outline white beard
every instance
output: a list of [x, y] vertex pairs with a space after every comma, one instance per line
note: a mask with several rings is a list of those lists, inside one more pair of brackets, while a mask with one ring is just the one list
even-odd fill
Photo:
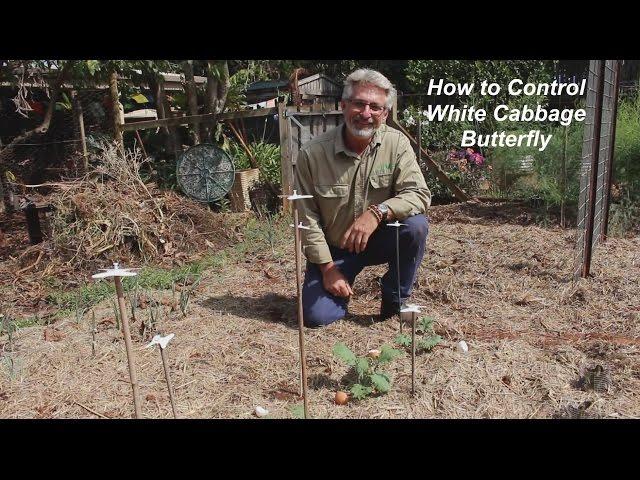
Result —
[[350, 121], [346, 121], [346, 126], [351, 134], [357, 137], [364, 138], [368, 138], [373, 137], [377, 129], [372, 123], [370, 128], [361, 129], [357, 129]]

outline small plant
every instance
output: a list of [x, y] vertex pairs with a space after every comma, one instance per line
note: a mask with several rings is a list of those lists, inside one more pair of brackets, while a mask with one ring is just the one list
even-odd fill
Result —
[[187, 281], [188, 277], [185, 277], [180, 292], [179, 306], [183, 317], [187, 316], [188, 305], [191, 297], [194, 291], [199, 284], [201, 280], [201, 276], [198, 276], [194, 282], [189, 286], [187, 288]]
[[293, 418], [300, 419], [304, 419], [304, 405], [302, 404], [298, 404], [291, 406], [289, 409], [291, 414]]
[[387, 345], [382, 346], [379, 353], [370, 356], [358, 357], [343, 343], [338, 342], [333, 349], [333, 354], [342, 360], [354, 369], [358, 380], [351, 386], [350, 391], [354, 398], [358, 400], [362, 400], [373, 394], [387, 394], [391, 387], [391, 377], [379, 369], [383, 366], [389, 363], [394, 359], [403, 353]]
[[120, 327], [120, 314], [118, 306], [117, 306], [115, 301], [111, 298], [110, 297], [110, 302], [114, 313], [114, 317], [116, 322], [116, 327], [119, 331]]
[[6, 355], [3, 360], [9, 372], [9, 376], [11, 380], [14, 380], [20, 372], [22, 366], [22, 362], [19, 358], [15, 359], [10, 355]]
[[143, 339], [150, 337], [150, 333], [155, 332], [159, 323], [162, 319], [163, 311], [161, 303], [152, 295], [148, 293], [149, 303], [149, 314], [148, 319], [143, 319], [140, 328], [140, 334]]
[[85, 303], [83, 295], [84, 288], [79, 288], [76, 293], [75, 310], [76, 325], [80, 325], [81, 322], [86, 312]]
[[14, 319], [8, 314], [0, 314], [0, 317], [2, 321], [1, 324], [0, 334], [7, 334], [8, 340], [8, 347], [5, 351], [13, 351], [13, 335], [17, 329]]
[[[437, 344], [441, 342], [442, 338], [434, 333], [433, 328], [434, 319], [432, 317], [424, 316], [417, 320], [416, 329], [416, 336], [420, 335], [420, 338], [416, 338], [416, 353], [424, 351], [429, 351], [434, 348]], [[406, 334], [401, 334], [396, 337], [395, 342], [402, 347], [411, 348], [411, 336]]]
[[129, 301], [131, 310], [131, 314], [133, 322], [137, 321], [136, 314], [136, 310], [140, 304], [139, 284], [136, 277], [136, 279], [131, 289], [128, 294]]

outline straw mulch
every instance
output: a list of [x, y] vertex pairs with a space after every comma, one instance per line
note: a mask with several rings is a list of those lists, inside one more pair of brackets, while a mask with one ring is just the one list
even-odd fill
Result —
[[[349, 369], [331, 354], [332, 347], [341, 340], [359, 355], [392, 341], [398, 332], [398, 320], [375, 323], [379, 300], [376, 284], [385, 267], [367, 268], [356, 281], [349, 317], [323, 329], [305, 330], [309, 385], [309, 408], [313, 418], [542, 418], [569, 417], [582, 402], [591, 402], [583, 415], [593, 418], [635, 418], [640, 416], [640, 302], [637, 283], [640, 273], [640, 239], [611, 239], [595, 251], [591, 278], [572, 283], [574, 231], [533, 226], [529, 213], [493, 206], [491, 215], [486, 206], [456, 205], [432, 208], [427, 252], [413, 297], [435, 321], [435, 329], [444, 339], [431, 352], [418, 354], [416, 364], [417, 395], [411, 398], [411, 362], [408, 353], [392, 362], [387, 369], [393, 380], [391, 393], [342, 406], [332, 403], [336, 390], [347, 388]], [[253, 418], [256, 405], [268, 409], [270, 418], [291, 418], [302, 402], [298, 395], [299, 371], [293, 255], [276, 257], [271, 252], [206, 272], [186, 318], [173, 311], [160, 323], [160, 331], [176, 335], [167, 348], [180, 416], [191, 418]], [[114, 315], [106, 304], [96, 309], [98, 324], [96, 355], [92, 357], [89, 315], [78, 325], [73, 318], [52, 326], [23, 329], [15, 335], [13, 352], [6, 352], [7, 336], [0, 337], [4, 351], [0, 376], [0, 418], [129, 418], [133, 412], [124, 343], [109, 317]], [[132, 327], [137, 360], [144, 418], [171, 418], [171, 413], [159, 352], [145, 348], [138, 332], [139, 320]], [[601, 392], [581, 389], [580, 374], [596, 364], [602, 365], [612, 378], [608, 390]], [[457, 342], [464, 339], [470, 347], [467, 354], [456, 351]]]

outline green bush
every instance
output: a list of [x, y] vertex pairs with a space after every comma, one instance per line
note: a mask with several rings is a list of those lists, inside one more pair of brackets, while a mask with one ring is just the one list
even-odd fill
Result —
[[633, 96], [622, 98], [618, 106], [616, 129], [616, 138], [614, 154], [613, 181], [608, 233], [613, 236], [621, 236], [640, 233], [640, 91]]
[[[249, 143], [248, 147], [257, 161], [260, 172], [260, 181], [264, 182], [268, 182], [278, 188], [280, 186], [281, 168], [280, 146], [261, 141]], [[224, 147], [232, 157], [236, 170], [252, 168], [249, 157], [245, 149], [238, 142], [230, 142]]]
[[627, 194], [631, 202], [640, 202], [640, 91], [633, 97], [622, 98], [618, 106], [614, 166], [614, 183], [618, 184], [622, 190], [622, 195]]

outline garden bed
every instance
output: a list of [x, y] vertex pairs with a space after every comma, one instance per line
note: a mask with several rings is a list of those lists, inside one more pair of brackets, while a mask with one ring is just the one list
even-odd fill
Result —
[[[390, 393], [338, 406], [333, 403], [335, 390], [348, 388], [348, 367], [332, 355], [333, 346], [341, 341], [359, 355], [385, 344], [392, 344], [398, 332], [398, 321], [375, 322], [379, 304], [377, 281], [384, 267], [367, 268], [356, 280], [349, 317], [323, 329], [305, 330], [309, 381], [309, 410], [314, 418], [546, 418], [565, 416], [568, 408], [590, 400], [590, 417], [627, 418], [640, 416], [640, 301], [637, 296], [637, 279], [640, 275], [640, 238], [612, 239], [595, 250], [591, 278], [571, 282], [575, 231], [535, 226], [528, 210], [511, 206], [457, 204], [432, 208], [427, 253], [419, 274], [414, 299], [434, 319], [435, 331], [444, 339], [433, 350], [417, 355], [417, 395], [411, 398], [411, 355], [396, 358], [387, 368], [393, 380]], [[191, 418], [253, 418], [256, 405], [267, 409], [271, 418], [298, 417], [302, 402], [298, 395], [299, 378], [293, 246], [281, 239], [275, 247], [232, 259], [221, 267], [205, 270], [186, 316], [168, 311], [158, 326], [162, 332], [177, 335], [167, 348], [180, 416]], [[133, 412], [124, 344], [113, 322], [113, 311], [107, 301], [94, 308], [98, 328], [95, 357], [91, 351], [90, 313], [80, 320], [68, 318], [49, 326], [24, 327], [14, 334], [12, 352], [6, 352], [7, 336], [0, 337], [3, 353], [0, 376], [0, 418], [129, 418]], [[147, 343], [139, 336], [139, 318], [132, 326], [144, 418], [171, 418], [171, 411], [159, 356], [153, 349], [140, 349]], [[612, 377], [609, 391], [601, 393], [579, 389], [580, 372], [596, 364], [602, 364]], [[461, 353], [455, 348], [461, 339], [469, 345], [468, 354]], [[137, 315], [143, 319], [149, 312], [141, 309]], [[168, 290], [155, 295], [172, 296]]]

